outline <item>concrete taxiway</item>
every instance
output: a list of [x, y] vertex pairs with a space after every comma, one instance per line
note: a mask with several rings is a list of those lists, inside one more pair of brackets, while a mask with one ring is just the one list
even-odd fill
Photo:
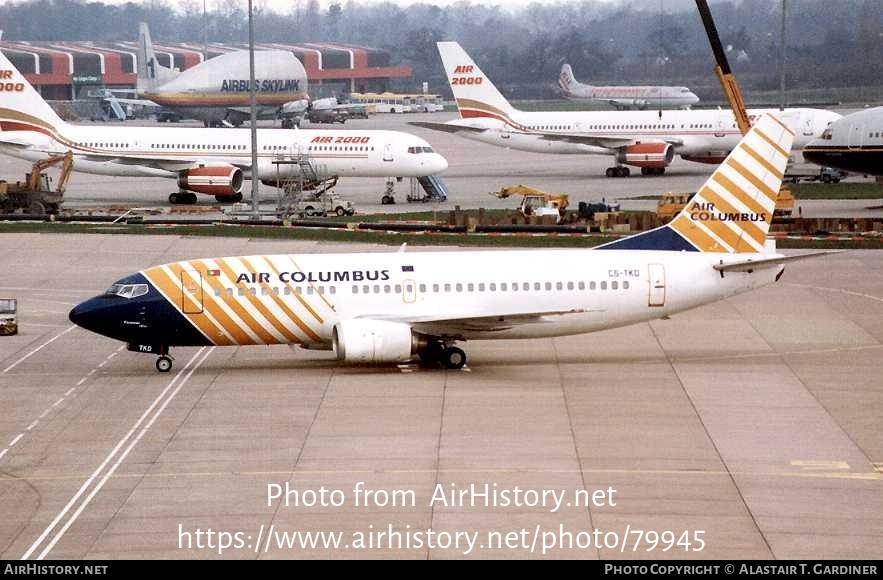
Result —
[[[791, 264], [777, 285], [663, 320], [591, 335], [539, 340], [466, 343], [470, 366], [456, 372], [407, 366], [338, 366], [327, 353], [277, 347], [177, 348], [173, 373], [157, 374], [151, 356], [127, 352], [120, 344], [72, 326], [66, 318], [70, 307], [126, 274], [153, 264], [199, 256], [265, 253], [374, 250], [368, 246], [159, 236], [7, 234], [0, 236], [0, 293], [20, 299], [21, 333], [0, 339], [0, 550], [1, 559], [231, 558], [458, 558], [717, 559], [878, 559], [883, 557], [883, 380], [883, 252], [856, 251]], [[287, 486], [289, 505], [268, 501], [268, 485]]]

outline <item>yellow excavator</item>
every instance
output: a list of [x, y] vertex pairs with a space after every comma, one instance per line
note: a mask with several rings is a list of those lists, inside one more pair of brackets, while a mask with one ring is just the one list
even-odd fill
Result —
[[[35, 215], [54, 214], [58, 212], [63, 201], [63, 197], [73, 166], [73, 153], [69, 150], [66, 154], [52, 156], [34, 163], [24, 182], [9, 183], [0, 179], [0, 210], [4, 213], [12, 213], [18, 210], [23, 210], [27, 213]], [[52, 188], [51, 179], [45, 172], [47, 168], [61, 164], [61, 168], [56, 187]]]
[[519, 206], [519, 212], [526, 217], [535, 216], [554, 216], [557, 222], [561, 221], [565, 211], [569, 204], [569, 198], [568, 194], [548, 193], [529, 186], [519, 184], [502, 188], [498, 191], [490, 193], [498, 198], [505, 199], [513, 196], [522, 195], [522, 200]]

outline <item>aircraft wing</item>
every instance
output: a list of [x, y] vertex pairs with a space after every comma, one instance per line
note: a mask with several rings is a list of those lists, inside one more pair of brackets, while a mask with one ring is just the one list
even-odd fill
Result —
[[22, 132], [10, 131], [0, 131], [0, 145], [7, 145], [25, 148], [33, 145], [33, 138], [28, 139], [28, 138], [15, 134]]
[[[495, 316], [466, 316], [451, 318], [425, 317], [404, 319], [383, 317], [384, 320], [392, 320], [410, 324], [415, 331], [432, 336], [455, 337], [468, 333], [481, 332], [502, 332], [521, 325], [527, 324], [556, 323], [560, 316], [578, 313], [595, 312], [600, 310], [572, 309], [567, 310], [521, 313], [517, 313]], [[365, 318], [379, 319], [370, 315]]]
[[[177, 172], [186, 170], [198, 163], [205, 162], [200, 158], [182, 158], [178, 159], [158, 158], [146, 156], [124, 155], [118, 155], [114, 157], [102, 156], [86, 154], [77, 154], [77, 158], [96, 162], [147, 167], [172, 172]], [[219, 162], [226, 163], [234, 167], [238, 167], [244, 171], [250, 171], [251, 167], [250, 163], [246, 163], [233, 161], [217, 160]]]
[[115, 101], [119, 103], [135, 105], [147, 107], [153, 107], [160, 108], [161, 106], [154, 102], [149, 100], [143, 99], [125, 98], [115, 97], [107, 97], [103, 100], [110, 101]]
[[473, 133], [481, 133], [486, 131], [486, 128], [473, 127], [465, 125], [461, 125], [435, 122], [421, 122], [416, 121], [407, 123], [410, 125], [449, 133], [458, 133], [462, 132]]
[[722, 263], [713, 266], [714, 269], [720, 271], [721, 273], [734, 271], [737, 272], [751, 272], [757, 269], [774, 267], [788, 262], [831, 254], [840, 253], [839, 251], [825, 251], [823, 252], [815, 252], [791, 256], [780, 256], [772, 258], [765, 258], [753, 260], [751, 259], [734, 262]]
[[[613, 137], [608, 135], [602, 135], [586, 133], [537, 133], [545, 140], [566, 142], [606, 148], [616, 149], [651, 140], [642, 135], [626, 135]], [[663, 141], [674, 146], [678, 146], [683, 144], [682, 139], [668, 138], [664, 138]]]

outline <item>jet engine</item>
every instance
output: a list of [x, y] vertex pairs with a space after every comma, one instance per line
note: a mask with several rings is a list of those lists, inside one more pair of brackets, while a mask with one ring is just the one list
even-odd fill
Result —
[[215, 196], [219, 198], [231, 197], [241, 195], [243, 182], [243, 174], [240, 168], [229, 165], [215, 165], [209, 166], [202, 165], [180, 172], [178, 178], [178, 185], [181, 189]]
[[413, 332], [409, 325], [403, 323], [363, 319], [351, 319], [339, 322], [333, 329], [332, 346], [337, 359], [349, 362], [368, 363], [402, 362], [410, 359], [413, 355], [427, 347], [427, 341]]
[[617, 161], [622, 164], [634, 166], [648, 169], [663, 170], [673, 161], [674, 155], [674, 148], [668, 143], [655, 142], [653, 143], [638, 143], [622, 149], [617, 154]]

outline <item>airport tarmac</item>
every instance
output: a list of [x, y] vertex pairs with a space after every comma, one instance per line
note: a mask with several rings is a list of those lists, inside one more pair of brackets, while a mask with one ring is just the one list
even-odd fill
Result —
[[[303, 558], [466, 559], [880, 559], [883, 555], [883, 380], [883, 251], [856, 251], [789, 264], [781, 281], [770, 287], [662, 320], [591, 335], [528, 341], [468, 342], [469, 366], [459, 372], [393, 365], [376, 367], [337, 365], [328, 353], [277, 347], [180, 348], [171, 374], [156, 373], [152, 356], [128, 352], [118, 343], [70, 325], [68, 309], [124, 275], [150, 265], [191, 257], [281, 252], [368, 251], [373, 247], [348, 244], [163, 236], [0, 234], [0, 295], [19, 298], [21, 333], [0, 340], [0, 559], [299, 559]], [[302, 548], [296, 532], [325, 533], [315, 546]], [[289, 505], [268, 501], [268, 488], [284, 493], [287, 483]], [[459, 496], [473, 484], [484, 496]]]
[[[423, 137], [448, 160], [449, 168], [441, 175], [449, 190], [447, 202], [406, 202], [412, 184], [407, 179], [396, 185], [397, 205], [381, 205], [380, 200], [385, 188], [384, 178], [357, 178], [341, 179], [334, 191], [355, 205], [357, 213], [404, 212], [435, 210], [447, 212], [457, 206], [466, 209], [483, 208], [496, 209], [517, 207], [519, 199], [499, 199], [489, 194], [506, 186], [523, 184], [551, 193], [569, 194], [572, 207], [576, 208], [579, 201], [596, 202], [602, 199], [619, 201], [623, 210], [655, 210], [656, 200], [636, 198], [668, 192], [692, 192], [699, 188], [714, 170], [715, 166], [688, 162], [677, 157], [664, 176], [643, 177], [634, 169], [630, 178], [606, 178], [604, 170], [612, 164], [612, 156], [576, 155], [552, 155], [510, 150], [469, 140], [455, 135], [412, 126], [409, 122], [430, 120], [440, 122], [456, 117], [452, 112], [406, 114], [376, 114], [367, 119], [352, 119], [343, 124], [305, 124], [303, 129], [385, 129], [406, 131]], [[74, 172], [71, 177], [65, 199], [65, 209], [78, 209], [119, 205], [130, 207], [168, 207], [168, 194], [177, 190], [173, 179], [108, 177]], [[874, 200], [808, 200], [797, 203], [803, 217], [883, 217], [883, 206]], [[22, 179], [30, 169], [30, 163], [0, 155], [0, 179]], [[272, 205], [280, 196], [277, 188], [260, 185], [260, 200]], [[219, 207], [211, 196], [199, 196], [200, 207]], [[247, 180], [244, 187], [245, 200], [250, 200], [251, 186]], [[868, 177], [854, 176], [850, 181], [869, 181]], [[191, 121], [177, 126], [199, 126]], [[802, 166], [802, 156], [796, 155]]]

